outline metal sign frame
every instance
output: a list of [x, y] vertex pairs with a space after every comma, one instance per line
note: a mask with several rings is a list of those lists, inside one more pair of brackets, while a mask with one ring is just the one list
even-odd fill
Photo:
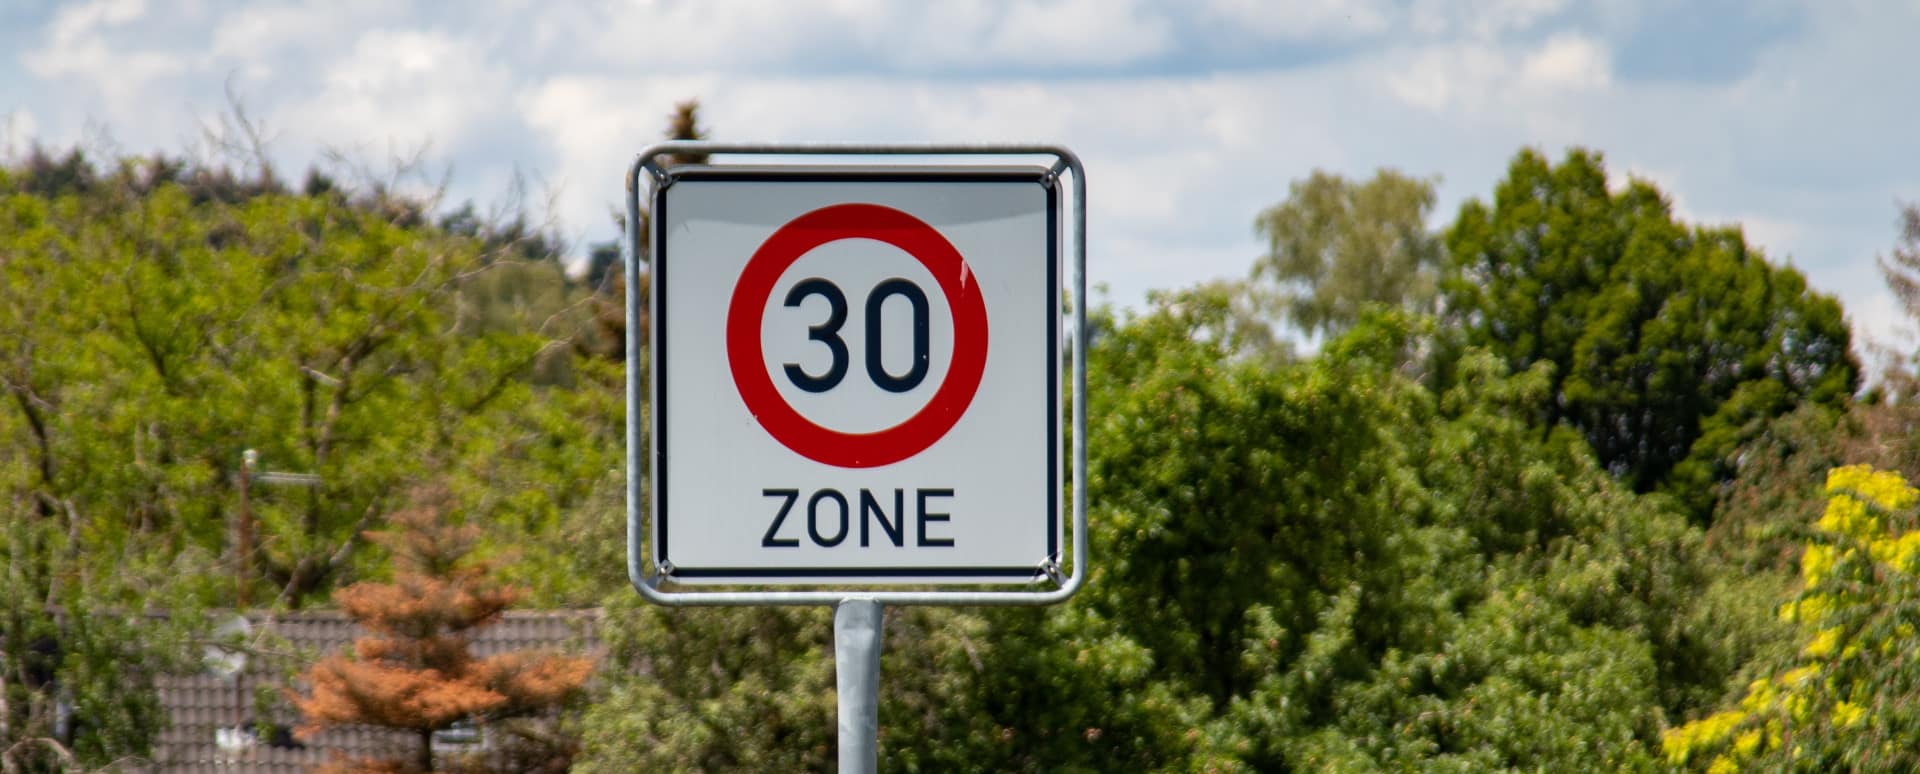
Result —
[[[722, 591], [679, 591], [662, 588], [671, 581], [671, 567], [650, 567], [648, 544], [654, 510], [644, 496], [642, 482], [656, 473], [655, 461], [639, 452], [647, 429], [642, 410], [661, 364], [650, 361], [645, 383], [637, 366], [642, 355], [639, 337], [627, 336], [627, 468], [628, 566], [631, 585], [651, 603], [673, 606], [716, 605], [836, 605], [855, 598], [882, 604], [960, 606], [1037, 606], [1062, 602], [1078, 591], [1088, 576], [1088, 543], [1086, 501], [1086, 371], [1085, 178], [1080, 160], [1065, 148], [1047, 145], [865, 145], [831, 144], [776, 145], [670, 141], [648, 146], [631, 163], [625, 181], [625, 234], [621, 244], [626, 277], [639, 277], [642, 234], [639, 221], [643, 179], [650, 200], [676, 181], [675, 167], [661, 163], [664, 156], [850, 157], [856, 161], [830, 169], [855, 175], [899, 168], [894, 162], [910, 157], [986, 158], [1045, 157], [1047, 181], [1057, 190], [1070, 178], [1072, 228], [1063, 237], [1071, 241], [1069, 286], [1072, 318], [1067, 356], [1071, 364], [1071, 552], [1065, 559], [1071, 570], [1063, 574], [1056, 563], [1040, 569], [1054, 587], [1041, 589], [1004, 589], [898, 590], [861, 585], [821, 589]], [[627, 330], [639, 329], [641, 311], [637, 293], [627, 293]], [[664, 235], [654, 229], [647, 254], [660, 256]], [[657, 317], [660, 294], [650, 291], [651, 313]], [[660, 424], [656, 420], [650, 433], [656, 442]], [[649, 335], [657, 338], [661, 326], [654, 325]]]
[[[650, 562], [673, 582], [691, 585], [803, 584], [848, 587], [908, 584], [1026, 586], [1057, 576], [1065, 536], [1062, 338], [1063, 216], [1058, 181], [1045, 166], [839, 166], [732, 164], [672, 166], [676, 183], [655, 190], [649, 220], [667, 236], [650, 257], [655, 347], [651, 354], [653, 412]], [[775, 284], [803, 255], [849, 237], [888, 245], [912, 258], [944, 305], [970, 297], [939, 317], [956, 325], [951, 359], [927, 399], [907, 419], [860, 436], [816, 425], [783, 397], [764, 365], [760, 323], [778, 299]], [[669, 539], [700, 530], [708, 515], [735, 512], [711, 499], [713, 491], [685, 494], [674, 473], [684, 468], [699, 479], [723, 469], [769, 470], [778, 461], [745, 454], [744, 449], [767, 437], [777, 440], [784, 462], [792, 455], [839, 470], [808, 469], [789, 485], [852, 471], [888, 471], [888, 478], [941, 472], [933, 497], [952, 496], [954, 485], [974, 496], [966, 520], [991, 519], [993, 528], [966, 532], [976, 554], [956, 562], [944, 551], [879, 564], [765, 551], [784, 521], [800, 522], [817, 546], [825, 533], [836, 546], [852, 532], [822, 533], [813, 521], [822, 490], [802, 485], [783, 506], [759, 546], [715, 556], [712, 540], [685, 542]], [[813, 191], [803, 213], [763, 238], [714, 251], [680, 242], [687, 212], [704, 221], [748, 216], [759, 196]], [[1026, 245], [972, 242], [962, 251], [923, 216], [963, 230], [966, 221], [934, 216], [966, 200], [996, 210], [1013, 200], [1029, 200], [1029, 226], [1044, 227], [1027, 235]], [[751, 419], [747, 437], [712, 435], [713, 426], [687, 427], [681, 417], [710, 413], [713, 398], [730, 405], [735, 391]], [[973, 430], [992, 425], [993, 448], [942, 441], [970, 413]], [[709, 347], [684, 348], [693, 336], [723, 334], [727, 358], [682, 358], [676, 352], [711, 352]], [[690, 276], [694, 286], [731, 287], [729, 296], [682, 305]], [[719, 363], [728, 367], [690, 391], [677, 373]], [[967, 288], [1004, 283], [1010, 295], [995, 305]], [[859, 507], [860, 545], [867, 546], [868, 501], [863, 487]], [[1002, 377], [982, 384], [993, 349], [998, 353]], [[1014, 444], [1025, 454], [1004, 454], [1001, 441], [1015, 436], [1043, 442]], [[1021, 271], [1020, 280], [991, 282], [975, 272], [1004, 272]], [[724, 321], [698, 318], [695, 308], [727, 310]], [[913, 191], [933, 197], [914, 206], [894, 197]], [[705, 192], [676, 199], [683, 189], [701, 184]], [[1037, 502], [1045, 502], [1044, 520], [1030, 518]], [[978, 546], [994, 546], [995, 558], [980, 557]], [[755, 485], [743, 491], [787, 496]], [[752, 256], [743, 267], [724, 258]], [[988, 324], [987, 307], [996, 306], [995, 325]], [[875, 219], [889, 225], [875, 236]], [[794, 505], [810, 490], [804, 510]]]

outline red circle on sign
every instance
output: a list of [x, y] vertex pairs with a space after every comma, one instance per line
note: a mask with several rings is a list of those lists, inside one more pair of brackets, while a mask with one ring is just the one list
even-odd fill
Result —
[[[978, 388], [985, 365], [988, 338], [987, 317], [976, 279], [964, 258], [936, 229], [906, 212], [875, 204], [849, 203], [823, 207], [794, 218], [774, 232], [752, 255], [736, 284], [728, 311], [726, 336], [730, 370], [739, 393], [752, 415], [775, 439], [794, 452], [817, 462], [847, 468], [869, 468], [892, 464], [920, 453], [944, 436], [964, 414]], [[953, 356], [944, 379], [930, 400], [910, 418], [892, 427], [869, 433], [845, 433], [818, 425], [797, 412], [776, 389], [765, 365], [760, 323], [777, 281], [795, 261], [818, 246], [844, 239], [870, 239], [890, 244], [915, 257], [935, 278], [948, 301], [954, 332]]]

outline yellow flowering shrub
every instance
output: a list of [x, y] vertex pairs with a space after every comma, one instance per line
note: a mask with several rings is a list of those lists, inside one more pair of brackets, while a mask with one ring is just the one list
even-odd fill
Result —
[[[1859, 750], [1861, 745], [1824, 744], [1838, 735], [1859, 734], [1876, 719], [1868, 710], [1885, 680], [1864, 677], [1899, 668], [1914, 631], [1897, 609], [1920, 581], [1920, 530], [1900, 531], [1896, 523], [1910, 523], [1920, 492], [1897, 474], [1858, 465], [1830, 470], [1825, 488], [1829, 500], [1801, 557], [1802, 592], [1779, 611], [1783, 620], [1797, 623], [1805, 639], [1796, 668], [1751, 682], [1737, 706], [1666, 731], [1661, 748], [1670, 765], [1714, 772], [1776, 767], [1780, 764], [1818, 769], [1839, 761], [1857, 760], [1835, 750]], [[1877, 759], [1896, 752], [1882, 742], [1871, 745]]]

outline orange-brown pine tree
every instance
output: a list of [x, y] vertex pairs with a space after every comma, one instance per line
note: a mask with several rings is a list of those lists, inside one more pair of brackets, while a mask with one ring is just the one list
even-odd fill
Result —
[[311, 693], [292, 697], [305, 721], [299, 732], [308, 736], [333, 726], [368, 725], [410, 731], [418, 742], [408, 756], [340, 761], [330, 769], [341, 771], [429, 772], [435, 769], [432, 734], [465, 719], [479, 723], [531, 715], [557, 706], [580, 689], [593, 667], [590, 659], [524, 652], [503, 653], [482, 659], [470, 654], [472, 633], [498, 621], [503, 611], [519, 598], [520, 591], [488, 580], [491, 564], [469, 558], [479, 529], [446, 522], [448, 496], [440, 490], [418, 492], [413, 506], [391, 517], [392, 529], [367, 536], [392, 551], [396, 574], [392, 583], [359, 583], [334, 593], [334, 602], [372, 635], [354, 641], [351, 655], [335, 654], [316, 662], [306, 676]]

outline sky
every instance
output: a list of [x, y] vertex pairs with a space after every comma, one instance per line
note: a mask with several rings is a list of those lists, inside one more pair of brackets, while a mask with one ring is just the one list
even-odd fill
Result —
[[291, 178], [329, 154], [377, 174], [397, 157], [418, 158], [452, 201], [472, 200], [484, 209], [511, 201], [514, 180], [577, 248], [617, 236], [612, 213], [628, 161], [661, 133], [675, 102], [697, 98], [712, 139], [745, 142], [1045, 142], [1069, 146], [1086, 161], [1089, 189], [1089, 275], [1118, 305], [1137, 306], [1148, 290], [1244, 275], [1264, 248], [1251, 223], [1316, 168], [1362, 179], [1383, 167], [1438, 180], [1434, 227], [1447, 225], [1466, 199], [1488, 199], [1516, 152], [1530, 145], [1557, 159], [1574, 145], [1602, 152], [1612, 176], [1653, 181], [1687, 222], [1736, 225], [1773, 260], [1792, 264], [1845, 305], [1861, 351], [1863, 339], [1911, 351], [1917, 344], [1875, 263], [1896, 244], [1898, 207], [1920, 201], [1920, 91], [1914, 80], [1920, 1], [1658, 0], [1004, 0], [901, 2], [874, 0], [472, 0], [457, 4], [392, 0], [86, 0], [0, 0], [0, 152], [17, 155], [33, 144], [110, 153], [203, 153], [236, 102], [261, 129], [267, 154]]

